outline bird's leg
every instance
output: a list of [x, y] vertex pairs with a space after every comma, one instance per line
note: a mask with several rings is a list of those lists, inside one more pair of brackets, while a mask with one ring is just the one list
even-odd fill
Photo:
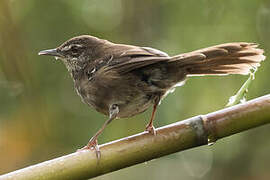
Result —
[[87, 145], [84, 147], [78, 150], [93, 149], [94, 149], [96, 153], [98, 160], [100, 157], [100, 151], [98, 145], [97, 137], [98, 139], [98, 137], [103, 131], [110, 122], [118, 116], [116, 115], [120, 112], [119, 111], [118, 105], [114, 104], [110, 106], [109, 111], [109, 118], [97, 132], [89, 141]]
[[153, 120], [155, 119], [155, 115], [157, 108], [158, 105], [160, 101], [160, 97], [157, 97], [154, 102], [152, 113], [150, 121], [147, 125], [146, 127], [146, 131], [147, 131], [152, 134], [155, 135], [156, 135], [156, 133], [155, 129], [153, 125]]

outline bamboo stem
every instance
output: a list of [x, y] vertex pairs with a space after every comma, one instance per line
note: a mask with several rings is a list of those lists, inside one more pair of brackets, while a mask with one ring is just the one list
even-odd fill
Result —
[[63, 179], [86, 179], [104, 174], [147, 161], [187, 149], [207, 144], [236, 133], [268, 123], [270, 123], [270, 94], [250, 101], [245, 103], [217, 111], [206, 115], [198, 116], [168, 125], [157, 129], [157, 134], [154, 136], [145, 132], [128, 137], [104, 144], [100, 146], [101, 158], [97, 162], [96, 154], [92, 151], [86, 150], [81, 152], [77, 152], [38, 164], [31, 166], [0, 176], [0, 180], [16, 179], [16, 180]]

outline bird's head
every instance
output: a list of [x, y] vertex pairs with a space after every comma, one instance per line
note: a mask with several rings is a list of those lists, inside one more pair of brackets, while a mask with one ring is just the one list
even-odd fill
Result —
[[70, 39], [68, 40], [58, 47], [53, 49], [44, 50], [39, 52], [38, 55], [44, 55], [53, 56], [57, 59], [58, 59], [62, 60], [68, 69], [69, 70], [74, 70], [82, 68], [83, 65], [88, 61], [92, 60], [95, 56], [95, 51], [96, 47], [97, 47], [104, 43], [104, 40], [99, 39], [95, 37], [87, 35], [81, 35], [83, 36], [78, 36]]

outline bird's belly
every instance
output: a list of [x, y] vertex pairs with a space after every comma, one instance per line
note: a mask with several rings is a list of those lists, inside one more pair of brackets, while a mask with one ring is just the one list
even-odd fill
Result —
[[[85, 85], [82, 81], [80, 84], [75, 84], [75, 88], [79, 96], [81, 97], [82, 101], [92, 107], [99, 112], [106, 115], [109, 115], [109, 107], [113, 104], [117, 104], [119, 107], [119, 113], [116, 117], [123, 118], [130, 117], [143, 112], [148, 109], [153, 102], [153, 96], [142, 91], [136, 87], [132, 86], [126, 87], [120, 86], [110, 87], [98, 86], [95, 84], [89, 84]], [[92, 88], [97, 87], [99, 88]]]
[[119, 105], [120, 111], [118, 115], [118, 117], [123, 118], [131, 117], [135, 115], [139, 114], [145, 111], [151, 106], [153, 102], [151, 98], [150, 100], [148, 96], [142, 96], [137, 98], [136, 98], [130, 101]]

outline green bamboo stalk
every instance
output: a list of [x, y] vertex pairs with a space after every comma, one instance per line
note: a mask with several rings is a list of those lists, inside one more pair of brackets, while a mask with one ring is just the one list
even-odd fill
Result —
[[37, 180], [86, 179], [104, 174], [147, 161], [190, 148], [211, 143], [221, 138], [229, 136], [236, 133], [268, 123], [270, 123], [270, 94], [262, 97], [234, 106], [205, 115], [198, 116], [168, 125], [157, 129], [157, 135], [154, 136], [145, 132], [104, 144], [100, 146], [101, 154], [100, 160], [98, 161], [94, 152], [86, 150], [81, 152], [74, 153], [22, 169], [0, 176], [0, 180]]

